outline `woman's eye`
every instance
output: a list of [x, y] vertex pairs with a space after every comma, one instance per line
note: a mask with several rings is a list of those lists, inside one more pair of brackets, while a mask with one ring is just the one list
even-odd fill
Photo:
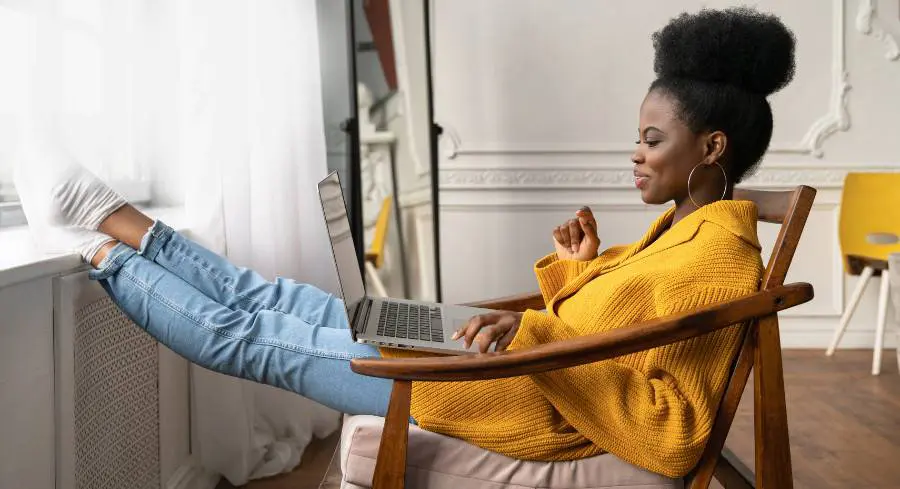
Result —
[[[654, 147], [660, 143], [660, 141], [650, 140], [646, 140], [648, 141], [643, 141], [650, 147]], [[639, 140], [635, 141], [635, 145], [640, 145], [642, 141]]]

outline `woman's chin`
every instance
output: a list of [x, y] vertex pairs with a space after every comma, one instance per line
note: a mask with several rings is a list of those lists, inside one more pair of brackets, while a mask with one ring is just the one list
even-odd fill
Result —
[[672, 199], [661, 198], [660, 196], [651, 191], [651, 189], [645, 187], [640, 189], [641, 199], [645, 204], [654, 205], [659, 205], [664, 204]]

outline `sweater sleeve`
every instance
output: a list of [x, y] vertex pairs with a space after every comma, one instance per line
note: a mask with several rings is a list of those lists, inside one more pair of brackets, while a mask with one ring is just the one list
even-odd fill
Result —
[[[532, 379], [550, 403], [580, 433], [599, 447], [632, 463], [640, 461], [649, 469], [670, 477], [681, 477], [696, 465], [710, 432], [713, 419], [740, 336], [740, 328], [732, 327], [701, 337], [647, 351], [642, 368], [636, 368], [622, 364], [614, 359], [533, 375]], [[529, 310], [523, 317], [520, 329], [511, 348], [523, 348], [579, 336], [576, 330], [555, 315]], [[668, 312], [676, 312], [738, 297], [748, 292], [743, 290], [718, 288], [699, 291], [675, 302]]]
[[556, 253], [552, 253], [535, 262], [534, 270], [545, 304], [549, 303], [559, 290], [563, 288], [567, 283], [575, 278], [585, 271], [591, 263], [591, 261], [559, 260]]

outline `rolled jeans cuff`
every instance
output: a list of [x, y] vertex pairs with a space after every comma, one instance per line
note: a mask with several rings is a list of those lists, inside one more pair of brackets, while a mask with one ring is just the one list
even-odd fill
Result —
[[93, 280], [103, 280], [109, 278], [121, 269], [126, 262], [137, 254], [135, 250], [122, 243], [117, 243], [108, 253], [104, 259], [98, 264], [97, 268], [89, 272], [89, 278]]
[[149, 260], [154, 261], [156, 257], [164, 246], [169, 240], [174, 232], [173, 229], [161, 221], [155, 220], [142, 239], [138, 252], [140, 254]]

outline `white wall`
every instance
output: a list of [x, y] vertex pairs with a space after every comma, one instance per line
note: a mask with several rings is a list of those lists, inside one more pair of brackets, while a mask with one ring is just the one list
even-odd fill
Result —
[[[597, 212], [603, 246], [634, 241], [664, 208], [645, 206], [632, 186], [630, 155], [637, 127], [639, 105], [653, 76], [651, 34], [681, 11], [734, 4], [727, 1], [663, 1], [624, 2], [515, 0], [433, 0], [435, 119], [447, 129], [440, 154], [442, 263], [444, 300], [458, 302], [536, 289], [531, 266], [536, 258], [552, 250], [550, 230], [582, 205], [591, 205]], [[771, 99], [776, 121], [772, 145], [759, 173], [744, 185], [777, 189], [806, 184], [820, 189], [788, 281], [809, 281], [816, 287], [816, 299], [783, 315], [783, 343], [788, 346], [825, 347], [856, 278], [842, 274], [836, 227], [842, 181], [847, 171], [900, 170], [900, 93], [900, 62], [885, 59], [886, 45], [857, 31], [857, 16], [868, 2], [852, 0], [760, 0], [758, 7], [779, 14], [797, 35], [797, 74], [793, 83]], [[872, 345], [877, 285], [872, 284], [842, 345], [861, 347]], [[900, 34], [898, 1], [877, 0], [878, 15], [872, 19], [890, 33]], [[765, 247], [772, 244], [777, 228], [763, 224], [759, 231]]]

